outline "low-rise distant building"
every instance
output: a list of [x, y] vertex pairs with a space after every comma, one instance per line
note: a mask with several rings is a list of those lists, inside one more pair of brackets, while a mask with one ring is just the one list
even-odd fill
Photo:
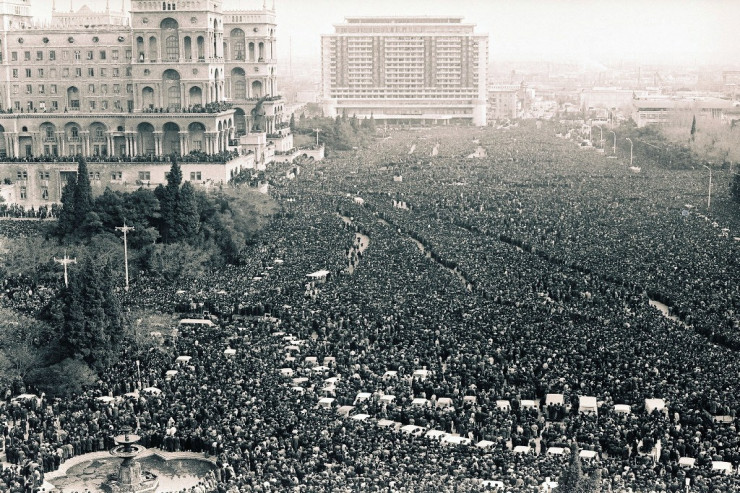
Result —
[[681, 112], [692, 113], [699, 118], [724, 119], [725, 112], [733, 110], [735, 106], [732, 101], [713, 97], [684, 99], [665, 98], [634, 99], [632, 117], [638, 127], [655, 124], [660, 125], [667, 123]]
[[515, 119], [519, 117], [521, 110], [521, 106], [519, 94], [521, 87], [517, 84], [496, 84], [489, 86], [488, 92], [488, 117], [489, 123], [497, 120], [510, 119]]

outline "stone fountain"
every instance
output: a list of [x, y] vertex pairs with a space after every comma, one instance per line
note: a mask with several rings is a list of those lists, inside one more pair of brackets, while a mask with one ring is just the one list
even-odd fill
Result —
[[147, 471], [142, 472], [141, 466], [134, 458], [145, 448], [136, 443], [141, 439], [138, 435], [132, 434], [130, 426], [122, 429], [123, 434], [115, 437], [116, 446], [111, 451], [111, 455], [124, 459], [119, 468], [118, 474], [111, 474], [108, 480], [103, 485], [104, 489], [112, 493], [151, 493], [155, 492], [159, 484], [159, 480], [157, 476]]

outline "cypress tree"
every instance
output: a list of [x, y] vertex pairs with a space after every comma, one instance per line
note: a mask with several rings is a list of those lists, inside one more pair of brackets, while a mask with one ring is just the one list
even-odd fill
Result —
[[84, 221], [88, 213], [92, 211], [93, 207], [93, 200], [91, 187], [86, 162], [84, 157], [80, 156], [78, 160], [78, 168], [76, 184], [74, 191], [74, 206], [75, 228], [80, 226]]
[[178, 240], [176, 220], [176, 211], [178, 206], [180, 190], [180, 185], [182, 182], [182, 171], [174, 155], [171, 159], [171, 166], [169, 174], [167, 176], [167, 186], [159, 185], [155, 190], [155, 195], [160, 203], [161, 220], [160, 225], [160, 233], [164, 243], [171, 243]]
[[176, 203], [173, 241], [185, 241], [194, 245], [198, 235], [200, 219], [195, 190], [192, 184], [187, 180], [180, 189], [177, 205]]
[[690, 131], [691, 139], [692, 142], [695, 141], [696, 127], [696, 119], [695, 114], [693, 117], [691, 129]]
[[61, 198], [62, 209], [60, 210], [57, 226], [57, 233], [60, 237], [64, 237], [74, 231], [76, 218], [75, 213], [75, 196], [76, 180], [74, 176], [70, 175], [67, 182], [62, 191]]

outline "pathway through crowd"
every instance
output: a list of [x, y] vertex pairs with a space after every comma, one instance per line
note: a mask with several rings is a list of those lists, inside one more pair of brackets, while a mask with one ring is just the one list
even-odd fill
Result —
[[[369, 236], [359, 232], [356, 232], [354, 242], [348, 253], [349, 264], [346, 270], [349, 274], [353, 274], [356, 267], [364, 251], [368, 248], [370, 239]], [[352, 226], [354, 226], [352, 219], [346, 216], [340, 215], [340, 217], [345, 224]]]

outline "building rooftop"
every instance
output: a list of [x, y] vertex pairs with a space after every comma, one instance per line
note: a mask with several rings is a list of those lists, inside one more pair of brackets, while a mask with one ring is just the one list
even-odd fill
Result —
[[347, 24], [356, 24], [360, 23], [367, 24], [418, 24], [422, 23], [427, 24], [461, 24], [463, 17], [461, 16], [423, 16], [360, 16], [344, 17]]

